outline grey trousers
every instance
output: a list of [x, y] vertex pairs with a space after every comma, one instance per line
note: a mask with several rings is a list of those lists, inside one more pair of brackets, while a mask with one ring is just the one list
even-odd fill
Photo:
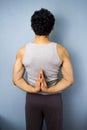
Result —
[[43, 122], [44, 118], [45, 119], [45, 123], [46, 123], [47, 130], [63, 130], [63, 116], [62, 101], [62, 94], [60, 93], [48, 95], [44, 95], [38, 94], [27, 93], [26, 96], [25, 112], [26, 122], [26, 130], [42, 130]]

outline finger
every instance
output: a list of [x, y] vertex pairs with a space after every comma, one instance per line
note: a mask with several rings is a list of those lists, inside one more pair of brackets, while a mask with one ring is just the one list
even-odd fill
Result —
[[38, 79], [37, 81], [37, 85], [41, 86], [42, 82], [43, 83], [42, 79]]
[[39, 74], [39, 79], [41, 79], [43, 75], [43, 71], [44, 70], [40, 69]]
[[44, 74], [42, 68], [40, 71], [40, 78], [44, 79]]
[[41, 77], [41, 72], [39, 70], [38, 79], [42, 78]]
[[42, 81], [41, 86], [42, 88], [44, 85]]
[[43, 74], [43, 70], [41, 69], [40, 68], [40, 73]]
[[44, 83], [42, 81], [42, 87], [44, 87]]

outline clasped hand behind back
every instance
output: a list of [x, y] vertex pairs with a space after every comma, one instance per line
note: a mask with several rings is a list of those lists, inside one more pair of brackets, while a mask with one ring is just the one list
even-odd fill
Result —
[[42, 69], [40, 69], [38, 76], [38, 78], [35, 84], [35, 89], [37, 92], [42, 91], [43, 92], [47, 92], [47, 84], [45, 79], [44, 74]]

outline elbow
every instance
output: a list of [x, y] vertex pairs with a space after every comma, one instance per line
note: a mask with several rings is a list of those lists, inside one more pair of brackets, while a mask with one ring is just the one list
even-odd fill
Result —
[[13, 77], [12, 81], [15, 86], [17, 85], [17, 79], [16, 81]]
[[12, 79], [13, 84], [16, 85], [16, 83], [14, 79]]
[[21, 79], [23, 78], [17, 79], [19, 78], [13, 78], [12, 81], [15, 86], [19, 86], [21, 83]]
[[74, 83], [74, 79], [73, 79], [69, 81], [69, 86], [73, 85]]

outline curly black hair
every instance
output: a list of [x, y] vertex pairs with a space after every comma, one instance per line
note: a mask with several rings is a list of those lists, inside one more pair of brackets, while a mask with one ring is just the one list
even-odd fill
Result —
[[39, 10], [34, 12], [34, 13], [31, 17], [31, 26], [33, 30], [36, 35], [49, 35], [51, 31], [53, 28], [55, 21], [54, 15], [49, 11], [46, 9], [42, 8]]

